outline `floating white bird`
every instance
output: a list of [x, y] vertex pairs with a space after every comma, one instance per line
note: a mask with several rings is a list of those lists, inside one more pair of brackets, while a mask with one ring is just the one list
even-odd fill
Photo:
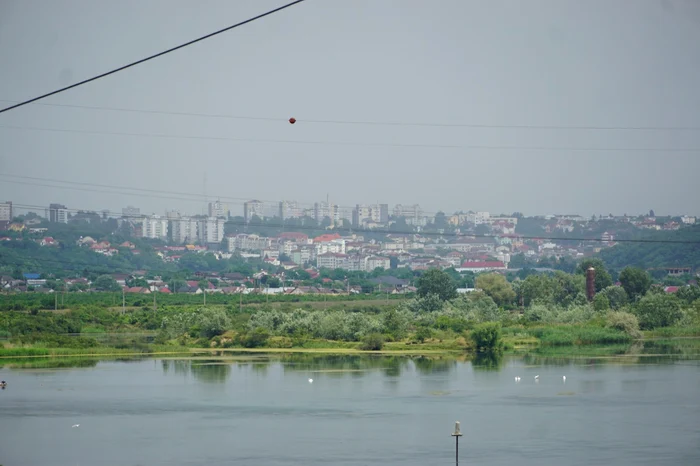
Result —
[[533, 379], [538, 380], [539, 379], [539, 375], [537, 375], [533, 377], [535, 378]]
[[566, 376], [562, 376], [564, 377], [562, 378], [565, 383], [566, 380]]
[[72, 425], [72, 428], [77, 428], [81, 425], [79, 424], [74, 424], [76, 425]]
[[520, 377], [519, 376], [515, 376], [515, 381], [518, 382], [520, 381]]
[[309, 378], [308, 381], [309, 383], [313, 383], [313, 379], [311, 378]]

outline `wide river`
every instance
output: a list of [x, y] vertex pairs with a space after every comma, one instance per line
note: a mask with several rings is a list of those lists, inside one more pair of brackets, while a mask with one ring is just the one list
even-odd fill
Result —
[[455, 461], [454, 421], [461, 421], [460, 463], [464, 465], [674, 465], [700, 465], [700, 364], [696, 359], [666, 357], [565, 359], [508, 356], [494, 365], [443, 358], [296, 355], [292, 356], [257, 355], [193, 360], [151, 359], [132, 361], [83, 362], [83, 367], [52, 369], [21, 369], [0, 363], [0, 377], [9, 383], [0, 393], [0, 464], [6, 466], [179, 465], [452, 465]]

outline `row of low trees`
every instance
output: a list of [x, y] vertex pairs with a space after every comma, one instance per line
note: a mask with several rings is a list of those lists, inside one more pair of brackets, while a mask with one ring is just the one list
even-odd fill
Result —
[[[700, 288], [696, 286], [684, 286], [676, 293], [667, 295], [661, 287], [654, 287], [650, 276], [643, 270], [627, 266], [619, 275], [620, 286], [613, 285], [611, 278], [600, 261], [583, 261], [579, 266], [577, 273], [569, 274], [559, 271], [552, 274], [534, 274], [510, 283], [501, 273], [482, 274], [476, 277], [476, 287], [481, 291], [469, 297], [478, 302], [483, 301], [482, 293], [501, 311], [523, 310], [522, 319], [546, 323], [563, 322], [582, 322], [594, 318], [596, 313], [611, 311], [626, 312], [636, 316], [642, 329], [647, 329], [684, 323], [699, 325], [696, 312], [700, 302]], [[431, 312], [455, 306], [456, 286], [447, 273], [437, 270], [427, 271], [418, 281], [418, 298], [415, 305], [425, 312]], [[585, 293], [585, 270], [592, 265], [596, 268], [596, 295], [592, 303], [588, 303]]]

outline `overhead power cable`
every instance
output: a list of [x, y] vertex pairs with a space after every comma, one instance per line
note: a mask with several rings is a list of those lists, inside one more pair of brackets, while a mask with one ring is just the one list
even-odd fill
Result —
[[[326, 124], [380, 126], [456, 128], [491, 129], [557, 130], [611, 131], [700, 131], [700, 126], [633, 126], [575, 125], [546, 125], [524, 124], [496, 124], [474, 123], [441, 123], [419, 122], [379, 121], [355, 120], [320, 119], [299, 118], [296, 123], [307, 124]], [[98, 106], [55, 103], [38, 103], [34, 105], [43, 106], [65, 108], [146, 114], [208, 118], [275, 122], [279, 123], [288, 121], [288, 116], [274, 117], [265, 117], [227, 114], [222, 113], [191, 112], [104, 106]], [[9, 100], [0, 99], [5, 102], [17, 102]]]
[[[616, 239], [611, 241], [600, 238], [570, 237], [554, 237], [543, 235], [497, 234], [487, 234], [444, 232], [422, 232], [418, 233], [379, 228], [375, 229], [348, 227], [336, 227], [327, 230], [328, 233], [371, 234], [399, 235], [453, 238], [460, 238], [464, 239], [475, 238], [489, 239], [494, 240], [504, 238], [516, 238], [522, 240], [547, 241], [586, 242], [607, 243], [644, 243], [700, 245], [700, 239], [694, 240], [635, 239]], [[244, 220], [233, 220], [229, 219], [227, 223], [232, 226], [254, 228], [267, 228], [297, 230], [320, 231], [325, 228], [315, 225], [291, 225], [283, 222], [271, 223], [265, 223], [258, 225], [252, 225]], [[27, 209], [36, 208], [46, 209], [46, 206], [23, 204], [12, 204], [15, 207]], [[90, 209], [64, 209], [70, 212], [96, 212]], [[122, 216], [122, 213], [107, 211], [105, 212], [110, 215]]]
[[10, 106], [0, 110], [0, 114], [45, 98], [108, 76], [154, 59], [204, 40], [268, 16], [305, 1], [306, 0], [296, 0], [289, 3], [251, 18], [219, 30], [200, 37], [185, 43], [117, 68], [85, 80], [30, 99]]
[[642, 147], [632, 148], [610, 147], [566, 147], [544, 146], [526, 146], [512, 145], [508, 146], [494, 145], [481, 145], [398, 143], [346, 141], [275, 139], [240, 138], [221, 136], [204, 136], [192, 135], [143, 133], [108, 131], [70, 129], [22, 126], [0, 125], [0, 128], [17, 130], [40, 131], [63, 133], [88, 134], [169, 139], [200, 140], [244, 142], [251, 143], [263, 143], [321, 145], [348, 146], [381, 147], [452, 149], [494, 150], [504, 150], [574, 152], [646, 152], [687, 153], [700, 152], [700, 148], [670, 148], [666, 147], [654, 148]]

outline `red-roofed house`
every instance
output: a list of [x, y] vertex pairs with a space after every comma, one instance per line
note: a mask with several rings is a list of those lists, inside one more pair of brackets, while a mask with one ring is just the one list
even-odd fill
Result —
[[129, 293], [150, 294], [151, 292], [149, 288], [147, 287], [124, 287], [124, 293]]
[[341, 239], [341, 236], [337, 233], [333, 233], [335, 234], [326, 234], [316, 237], [313, 241], [314, 243], [329, 242], [335, 240]]
[[298, 243], [304, 243], [304, 244], [308, 242], [308, 235], [303, 233], [295, 232], [284, 232], [278, 235], [279, 241], [292, 241]]
[[679, 289], [679, 287], [677, 286], [668, 286], [664, 288], [664, 291], [667, 293], [676, 293]]
[[45, 237], [41, 240], [40, 245], [43, 246], [54, 246], [58, 244], [58, 242], [51, 237]]

